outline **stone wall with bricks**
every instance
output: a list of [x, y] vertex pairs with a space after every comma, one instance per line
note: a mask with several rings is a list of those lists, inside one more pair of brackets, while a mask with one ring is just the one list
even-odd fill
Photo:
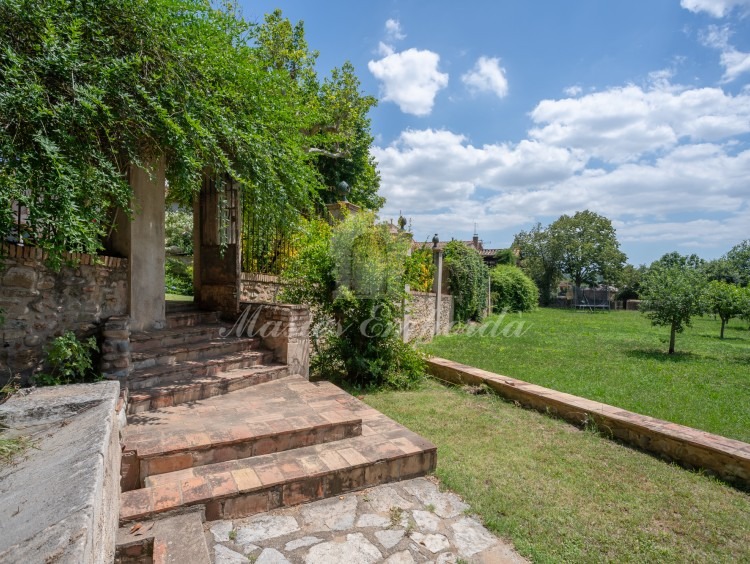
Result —
[[240, 330], [244, 335], [260, 337], [265, 348], [273, 351], [275, 361], [285, 364], [289, 367], [289, 373], [309, 378], [310, 344], [310, 334], [311, 316], [309, 308], [304, 305], [274, 304], [258, 302], [246, 303], [242, 302], [240, 307], [241, 313], [234, 331]]
[[277, 303], [278, 299], [278, 295], [283, 286], [280, 282], [278, 276], [262, 274], [242, 273], [240, 290], [241, 294], [241, 302], [254, 303]]
[[[410, 292], [410, 301], [407, 305], [407, 320], [409, 324], [407, 335], [408, 341], [430, 341], [434, 337], [435, 331], [436, 301], [436, 294], [423, 292]], [[441, 299], [441, 310], [439, 334], [447, 334], [450, 330], [453, 319], [453, 296], [442, 294]]]
[[64, 265], [57, 272], [46, 264], [46, 256], [41, 250], [33, 247], [4, 244], [0, 253], [0, 307], [4, 321], [0, 327], [0, 385], [18, 374], [24, 384], [40, 366], [45, 358], [44, 348], [51, 340], [67, 331], [72, 331], [80, 338], [98, 333], [102, 322], [112, 316], [128, 314], [128, 267], [126, 258], [96, 257], [84, 254], [69, 254], [64, 257]]

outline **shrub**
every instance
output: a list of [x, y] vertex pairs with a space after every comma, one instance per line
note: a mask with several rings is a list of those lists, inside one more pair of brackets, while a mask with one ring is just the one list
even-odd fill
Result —
[[535, 283], [518, 267], [506, 265], [500, 265], [490, 270], [492, 307], [494, 312], [506, 311], [530, 311], [537, 306], [539, 299], [539, 293]]
[[426, 246], [414, 250], [411, 255], [406, 261], [406, 283], [410, 285], [410, 290], [421, 292], [429, 292], [432, 288], [436, 268], [434, 264], [432, 249]]
[[167, 210], [165, 216], [165, 245], [167, 248], [174, 247], [178, 247], [185, 255], [193, 255], [193, 211], [182, 208]]
[[41, 386], [89, 382], [100, 380], [100, 375], [93, 370], [93, 355], [99, 351], [94, 337], [90, 337], [84, 341], [80, 341], [73, 332], [69, 331], [51, 342], [46, 349], [47, 355], [47, 363], [51, 372], [37, 375], [34, 379], [36, 384]]
[[321, 221], [311, 221], [304, 224], [298, 247], [299, 251], [282, 274], [285, 284], [281, 299], [295, 303], [309, 304], [313, 315], [311, 333], [314, 355], [310, 362], [313, 375], [360, 388], [381, 387], [400, 389], [412, 388], [420, 382], [425, 371], [421, 354], [400, 339], [399, 324], [403, 314], [405, 262], [409, 241], [403, 236], [392, 236], [386, 225], [376, 225], [373, 214], [361, 213], [349, 217], [332, 228]]
[[166, 293], [189, 296], [194, 295], [193, 280], [193, 266], [173, 257], [167, 257], [165, 265], [165, 289]]
[[449, 289], [454, 298], [454, 309], [455, 319], [460, 322], [466, 322], [472, 320], [479, 320], [483, 317], [487, 302], [489, 271], [478, 252], [474, 249], [468, 247], [462, 242], [453, 240], [445, 246], [445, 262], [449, 275]]

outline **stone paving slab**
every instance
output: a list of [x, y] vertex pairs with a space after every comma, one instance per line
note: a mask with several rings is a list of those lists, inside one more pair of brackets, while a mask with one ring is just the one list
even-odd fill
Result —
[[440, 491], [434, 478], [419, 478], [411, 480], [379, 486], [362, 491], [290, 508], [281, 509], [242, 519], [209, 522], [204, 525], [206, 536], [215, 564], [228, 564], [254, 562], [258, 564], [420, 564], [424, 563], [441, 564], [513, 564], [527, 562], [506, 542], [491, 534], [476, 517], [467, 514], [468, 506], [456, 494]]

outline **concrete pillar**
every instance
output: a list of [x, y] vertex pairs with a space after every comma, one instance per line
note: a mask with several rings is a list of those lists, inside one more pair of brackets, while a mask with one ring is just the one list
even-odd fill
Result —
[[128, 174], [129, 182], [133, 191], [133, 200], [131, 204], [132, 220], [124, 213], [118, 214], [117, 228], [112, 238], [113, 249], [128, 258], [130, 330], [139, 331], [165, 327], [165, 288], [164, 284], [165, 268], [165, 169], [163, 159], [153, 165], [152, 175], [142, 168], [131, 165]]
[[433, 285], [433, 291], [435, 294], [435, 320], [434, 335], [436, 336], [440, 334], [441, 313], [442, 291], [443, 252], [440, 248], [433, 248], [433, 258], [436, 269]]

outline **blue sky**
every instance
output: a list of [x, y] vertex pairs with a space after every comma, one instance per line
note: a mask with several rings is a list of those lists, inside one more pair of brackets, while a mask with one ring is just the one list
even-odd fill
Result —
[[750, 0], [575, 0], [525, 0], [521, 2], [392, 0], [378, 2], [279, 0], [241, 1], [244, 18], [260, 22], [264, 13], [279, 7], [292, 21], [304, 20], [309, 46], [320, 51], [318, 69], [322, 76], [349, 59], [355, 66], [364, 91], [380, 98], [379, 106], [372, 112], [373, 148], [382, 177], [381, 192], [388, 200], [380, 216], [397, 219], [399, 212], [411, 219], [415, 238], [422, 241], [439, 232], [441, 240], [471, 238], [475, 225], [486, 247], [508, 247], [515, 233], [538, 222], [548, 224], [562, 214], [588, 209], [611, 218], [631, 264], [647, 263], [672, 250], [715, 258], [750, 236]]

